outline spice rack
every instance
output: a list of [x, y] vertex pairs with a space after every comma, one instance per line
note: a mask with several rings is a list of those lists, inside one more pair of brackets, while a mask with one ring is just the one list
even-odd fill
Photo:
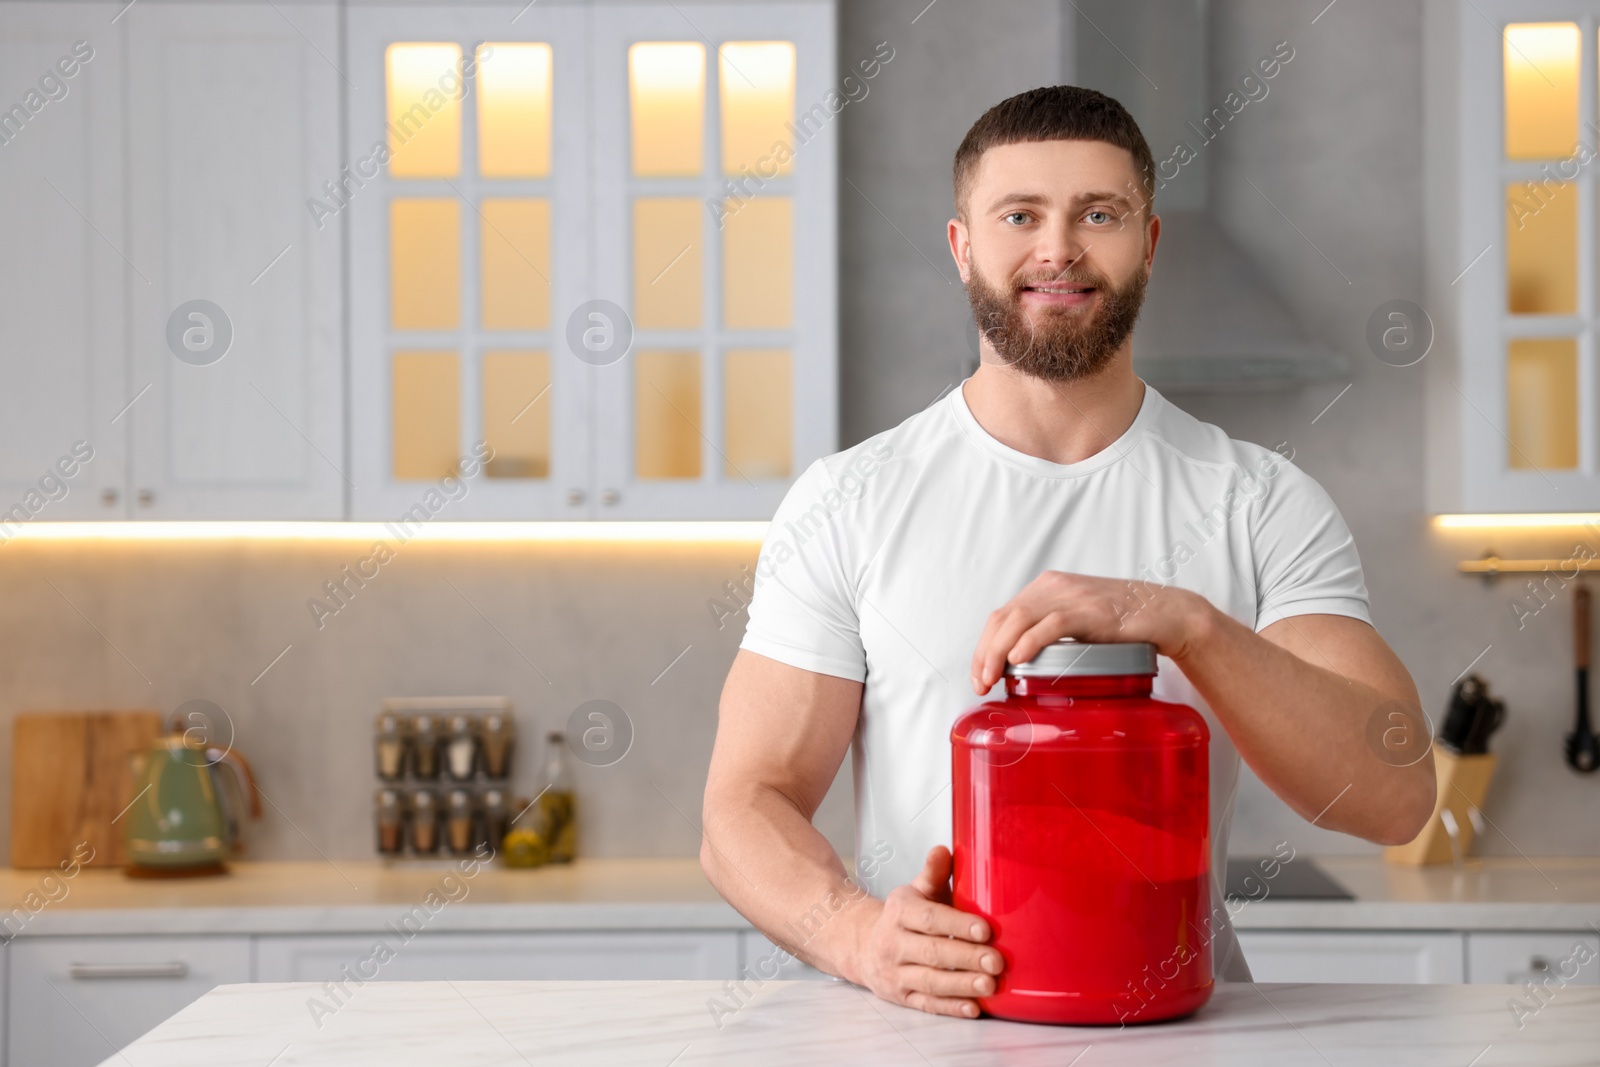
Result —
[[517, 732], [508, 698], [502, 696], [386, 698], [374, 723], [375, 771], [379, 784], [374, 797], [376, 844], [380, 857], [466, 856], [497, 852], [513, 815], [512, 771]]

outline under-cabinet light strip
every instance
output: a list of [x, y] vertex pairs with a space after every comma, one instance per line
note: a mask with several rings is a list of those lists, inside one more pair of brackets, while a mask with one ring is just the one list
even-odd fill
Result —
[[1581, 527], [1600, 522], [1600, 513], [1531, 513], [1523, 514], [1512, 513], [1508, 514], [1442, 514], [1434, 517], [1435, 527], [1441, 529], [1528, 528], [1544, 528]]

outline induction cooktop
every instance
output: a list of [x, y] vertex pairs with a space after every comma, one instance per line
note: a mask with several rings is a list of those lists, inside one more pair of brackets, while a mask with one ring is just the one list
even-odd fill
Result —
[[[1284, 900], [1318, 900], [1347, 901], [1356, 899], [1352, 894], [1309, 859], [1293, 859], [1286, 862], [1272, 857], [1246, 856], [1230, 857], [1226, 860], [1225, 897], [1232, 899], [1259, 901], [1267, 899]], [[1270, 879], [1265, 874], [1272, 871], [1277, 872]]]

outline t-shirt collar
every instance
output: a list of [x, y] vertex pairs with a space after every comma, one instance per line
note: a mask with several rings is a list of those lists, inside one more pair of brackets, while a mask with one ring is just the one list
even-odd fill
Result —
[[971, 443], [993, 457], [1038, 476], [1054, 478], [1073, 478], [1097, 471], [1118, 461], [1136, 445], [1154, 419], [1163, 399], [1157, 391], [1146, 382], [1140, 408], [1133, 421], [1123, 434], [1093, 455], [1074, 463], [1060, 464], [1015, 450], [994, 438], [980, 425], [965, 401], [962, 381], [948, 396], [947, 403], [953, 418]]

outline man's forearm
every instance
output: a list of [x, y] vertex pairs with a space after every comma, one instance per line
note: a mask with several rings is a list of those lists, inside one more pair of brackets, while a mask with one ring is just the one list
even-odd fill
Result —
[[[1306, 659], [1251, 630], [1196, 596], [1189, 643], [1174, 659], [1226, 728], [1239, 752], [1265, 784], [1310, 821], [1380, 843], [1397, 844], [1411, 839], [1433, 808], [1434, 780], [1431, 758], [1425, 758], [1426, 731], [1411, 680], [1386, 677], [1383, 690], [1343, 674], [1351, 654], [1325, 637], [1320, 642], [1311, 636], [1317, 615], [1285, 620], [1309, 648]], [[1420, 756], [1414, 760], [1388, 759], [1372, 743], [1374, 718], [1381, 718], [1379, 733], [1388, 726], [1386, 708], [1404, 716], [1405, 728], [1417, 731], [1411, 746]]]
[[821, 971], [858, 982], [855, 965], [860, 935], [882, 907], [848, 872], [830, 844], [791, 800], [773, 789], [756, 786], [732, 791], [706, 792], [701, 860], [704, 871], [722, 896], [774, 943]]

